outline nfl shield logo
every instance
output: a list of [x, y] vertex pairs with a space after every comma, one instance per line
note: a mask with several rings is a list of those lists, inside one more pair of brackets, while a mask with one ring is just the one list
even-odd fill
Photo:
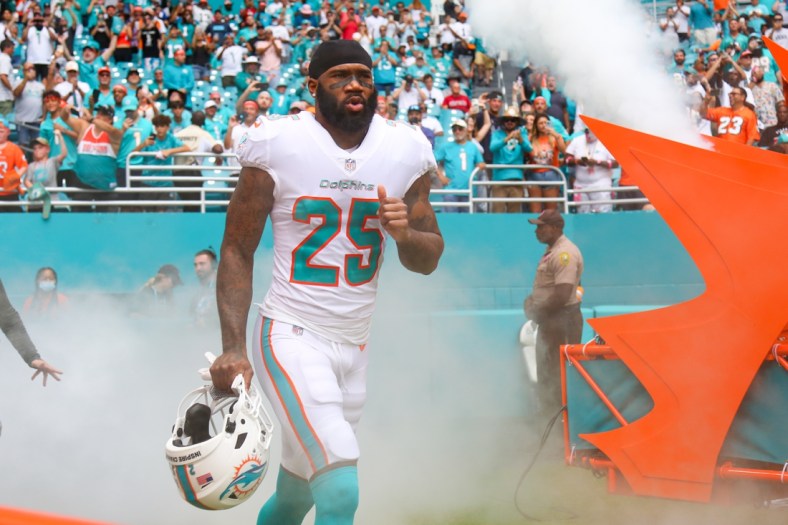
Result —
[[356, 168], [356, 161], [352, 159], [346, 159], [345, 162], [345, 170], [348, 172], [353, 172]]

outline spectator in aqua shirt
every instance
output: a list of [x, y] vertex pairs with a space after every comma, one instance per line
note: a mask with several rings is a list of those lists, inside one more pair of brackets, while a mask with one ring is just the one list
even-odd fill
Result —
[[244, 23], [241, 28], [236, 35], [236, 43], [242, 46], [257, 36], [257, 29], [255, 20], [253, 15], [249, 15], [244, 19]]
[[165, 65], [171, 63], [175, 60], [176, 53], [180, 50], [184, 51], [184, 58], [187, 45], [187, 43], [181, 34], [179, 27], [176, 25], [171, 25], [169, 31], [164, 40], [163, 46], [162, 48], [164, 52], [164, 61]]
[[420, 81], [424, 76], [426, 74], [434, 74], [434, 72], [430, 66], [426, 62], [423, 53], [417, 51], [415, 55], [415, 63], [410, 66], [406, 69], [407, 74]]
[[444, 50], [439, 46], [432, 47], [432, 53], [431, 57], [427, 62], [436, 73], [445, 77], [451, 72], [452, 66], [452, 62], [451, 58], [445, 56]]
[[737, 19], [730, 19], [727, 24], [723, 24], [724, 34], [719, 49], [728, 53], [736, 60], [737, 60], [740, 53], [747, 48], [748, 42], [748, 37], [745, 33], [741, 31], [741, 25]]
[[[385, 24], [380, 27], [379, 32], [379, 36], [373, 40], [372, 44], [373, 50], [377, 52], [380, 48], [382, 46], [383, 42], [387, 42], [392, 50], [396, 49], [398, 44], [398, 40], [389, 35], [394, 34], [389, 32], [388, 26], [389, 25]], [[390, 23], [394, 25], [392, 27], [396, 26], [395, 21]]]
[[312, 8], [312, 6], [305, 2], [296, 10], [292, 17], [292, 21], [293, 27], [299, 27], [305, 23], [311, 26], [317, 26], [319, 22], [319, 18], [315, 14]]
[[690, 4], [689, 24], [691, 28], [692, 35], [696, 43], [705, 49], [710, 47], [717, 39], [717, 31], [714, 19], [712, 0], [699, 0]]
[[320, 42], [318, 38], [318, 29], [311, 26], [302, 26], [300, 30], [295, 33], [291, 41], [291, 44], [293, 48], [292, 57], [292, 62], [302, 63], [306, 61], [309, 56], [311, 56], [312, 49], [317, 46]]
[[390, 48], [389, 41], [383, 41], [378, 52], [372, 56], [373, 74], [375, 86], [378, 91], [388, 96], [394, 88], [396, 79], [396, 68], [400, 62], [395, 53]]
[[141, 157], [132, 157], [130, 162], [127, 157], [149, 138], [153, 132], [153, 126], [150, 120], [139, 116], [137, 99], [132, 97], [127, 97], [124, 101], [121, 112], [122, 118], [120, 128], [124, 130], [117, 156], [117, 171], [116, 176], [119, 187], [126, 187], [126, 170], [127, 164], [136, 165], [142, 164], [148, 160]]
[[288, 114], [291, 102], [291, 98], [288, 93], [288, 89], [287, 82], [283, 79], [278, 82], [274, 91], [270, 93], [273, 99], [273, 103], [268, 112], [269, 114], [284, 115]]
[[175, 89], [187, 92], [191, 91], [195, 85], [193, 69], [191, 65], [185, 64], [186, 55], [184, 49], [180, 49], [175, 52], [172, 62], [168, 63], [164, 66], [164, 71], [163, 80], [165, 89]]
[[227, 128], [227, 121], [222, 118], [218, 111], [218, 107], [216, 101], [210, 100], [205, 103], [205, 111], [206, 119], [203, 126], [211, 135], [213, 137], [218, 140], [223, 140], [223, 138]]
[[122, 109], [124, 104], [124, 100], [128, 95], [128, 91], [125, 85], [121, 84], [116, 84], [112, 89], [113, 104], [112, 105], [115, 115], [113, 123], [119, 129], [122, 125], [124, 117]]
[[264, 8], [265, 6], [264, 2], [262, 2], [262, 6], [254, 15], [256, 23], [265, 27], [270, 26], [273, 20], [273, 18], [270, 14], [266, 12]]
[[[528, 139], [528, 132], [523, 126], [524, 122], [516, 107], [509, 107], [500, 119], [502, 127], [493, 131], [490, 143], [490, 147], [493, 157], [493, 164], [500, 165], [523, 165], [525, 161], [525, 154], [532, 152], [532, 146]], [[498, 185], [492, 186], [492, 197], [497, 198], [524, 199], [525, 194], [525, 187], [521, 184], [512, 184], [510, 185]], [[492, 170], [492, 181], [524, 181], [524, 176], [522, 168], [504, 168]], [[494, 202], [492, 208], [493, 213], [508, 212], [521, 212], [521, 202]]]
[[749, 41], [748, 48], [752, 55], [752, 67], [760, 67], [764, 74], [764, 81], [778, 83], [778, 75], [779, 69], [775, 60], [771, 53], [763, 44], [761, 38], [757, 35], [751, 35]]
[[[133, 150], [157, 154], [155, 156], [145, 157], [145, 164], [155, 166], [173, 166], [172, 154], [191, 151], [185, 145], [170, 132], [171, 119], [167, 115], [160, 114], [153, 118], [152, 122], [155, 132]], [[142, 170], [142, 176], [172, 177], [172, 170]], [[172, 187], [174, 183], [170, 180], [162, 180], [160, 181], [144, 181], [143, 185], [155, 187]], [[167, 193], [159, 194], [154, 193], [146, 196], [146, 200], [168, 199], [169, 197]]]
[[[61, 148], [65, 147], [67, 151], [66, 156], [59, 168], [58, 175], [58, 186], [68, 175], [75, 176], [73, 171], [77, 156], [77, 148], [76, 144], [77, 132], [72, 128], [60, 117], [62, 98], [59, 92], [54, 90], [49, 90], [44, 92], [42, 96], [44, 109], [44, 116], [39, 131], [39, 136], [48, 140], [51, 145], [51, 156], [58, 157], [61, 153]], [[62, 141], [55, 141], [55, 130], [60, 130], [62, 137]]]
[[171, 119], [170, 126], [170, 131], [174, 134], [182, 130], [191, 125], [191, 112], [185, 108], [183, 100], [171, 100], [168, 109], [162, 112], [162, 114], [167, 116]]
[[[239, 93], [243, 92], [251, 85], [261, 80], [259, 74], [260, 62], [256, 56], [247, 56], [243, 62], [243, 71], [237, 74], [235, 78], [235, 84]], [[248, 96], [253, 99], [257, 97], [259, 90], [255, 90]]]
[[751, 4], [740, 11], [740, 14], [747, 18], [747, 26], [751, 32], [759, 35], [762, 34], [762, 27], [768, 23], [768, 19], [773, 15], [772, 11], [770, 7], [760, 2], [760, 0], [751, 0]]
[[226, 126], [230, 117], [236, 114], [236, 113], [232, 107], [224, 106], [222, 98], [222, 94], [218, 91], [212, 91], [209, 96], [209, 100], [215, 102], [217, 107], [217, 111], [216, 118], [220, 119]]
[[83, 47], [82, 54], [82, 59], [78, 60], [69, 52], [68, 48], [64, 46], [64, 54], [66, 59], [70, 61], [76, 61], [79, 65], [79, 80], [88, 84], [92, 90], [99, 87], [98, 75], [99, 69], [106, 67], [115, 49], [116, 45], [117, 39], [113, 38], [111, 42], [110, 47], [99, 53], [100, 46], [93, 40], [89, 40]]
[[[456, 119], [451, 122], [451, 129], [454, 140], [445, 142], [435, 151], [435, 157], [438, 164], [437, 173], [438, 178], [444, 189], [468, 191], [470, 176], [475, 169], [484, 169], [485, 165], [483, 160], [482, 153], [477, 144], [470, 140], [467, 123], [462, 119]], [[467, 194], [447, 194], [443, 196], [444, 202], [467, 203], [469, 199]], [[468, 212], [468, 208], [464, 206], [448, 206], [443, 208], [445, 212], [457, 212], [464, 213]]]

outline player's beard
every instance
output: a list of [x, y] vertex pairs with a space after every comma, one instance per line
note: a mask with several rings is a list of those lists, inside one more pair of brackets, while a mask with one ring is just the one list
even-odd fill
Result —
[[358, 114], [349, 114], [340, 100], [318, 84], [315, 96], [317, 105], [320, 109], [321, 114], [331, 126], [345, 132], [356, 132], [369, 127], [377, 109], [377, 90], [375, 89], [366, 100], [363, 111]]

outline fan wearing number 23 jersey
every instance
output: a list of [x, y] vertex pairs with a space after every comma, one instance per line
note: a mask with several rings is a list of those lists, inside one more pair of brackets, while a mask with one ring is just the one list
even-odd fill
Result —
[[719, 138], [749, 145], [753, 144], [761, 138], [757, 128], [757, 115], [751, 110], [745, 106], [738, 109], [734, 109], [729, 107], [708, 108], [707, 115], [708, 120], [718, 123], [717, 134]]
[[430, 144], [420, 131], [403, 123], [397, 123], [375, 116], [363, 141], [355, 151], [349, 152], [337, 146], [327, 131], [307, 112], [279, 118], [261, 117], [249, 130], [238, 151], [240, 165], [263, 169], [274, 181], [274, 204], [270, 214], [274, 238], [274, 263], [272, 283], [260, 310], [265, 317], [304, 327], [332, 340], [362, 345], [367, 341], [386, 238], [378, 220], [378, 186], [383, 185], [390, 196], [402, 197], [415, 181], [437, 167]]

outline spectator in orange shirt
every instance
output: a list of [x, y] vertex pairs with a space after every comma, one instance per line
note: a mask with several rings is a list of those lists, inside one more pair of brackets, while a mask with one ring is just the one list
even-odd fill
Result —
[[718, 124], [717, 137], [747, 145], [752, 145], [761, 138], [757, 128], [757, 118], [754, 112], [745, 105], [747, 94], [744, 88], [737, 86], [730, 91], [730, 107], [708, 108], [709, 103], [712, 99], [711, 95], [706, 95], [703, 100], [699, 112], [702, 117]]
[[[0, 201], [18, 201], [21, 195], [24, 191], [24, 186], [19, 182], [27, 169], [28, 164], [22, 151], [17, 145], [8, 141], [10, 130], [4, 120], [0, 119]], [[13, 212], [22, 210], [18, 207], [4, 207], [0, 207], [0, 212]]]

